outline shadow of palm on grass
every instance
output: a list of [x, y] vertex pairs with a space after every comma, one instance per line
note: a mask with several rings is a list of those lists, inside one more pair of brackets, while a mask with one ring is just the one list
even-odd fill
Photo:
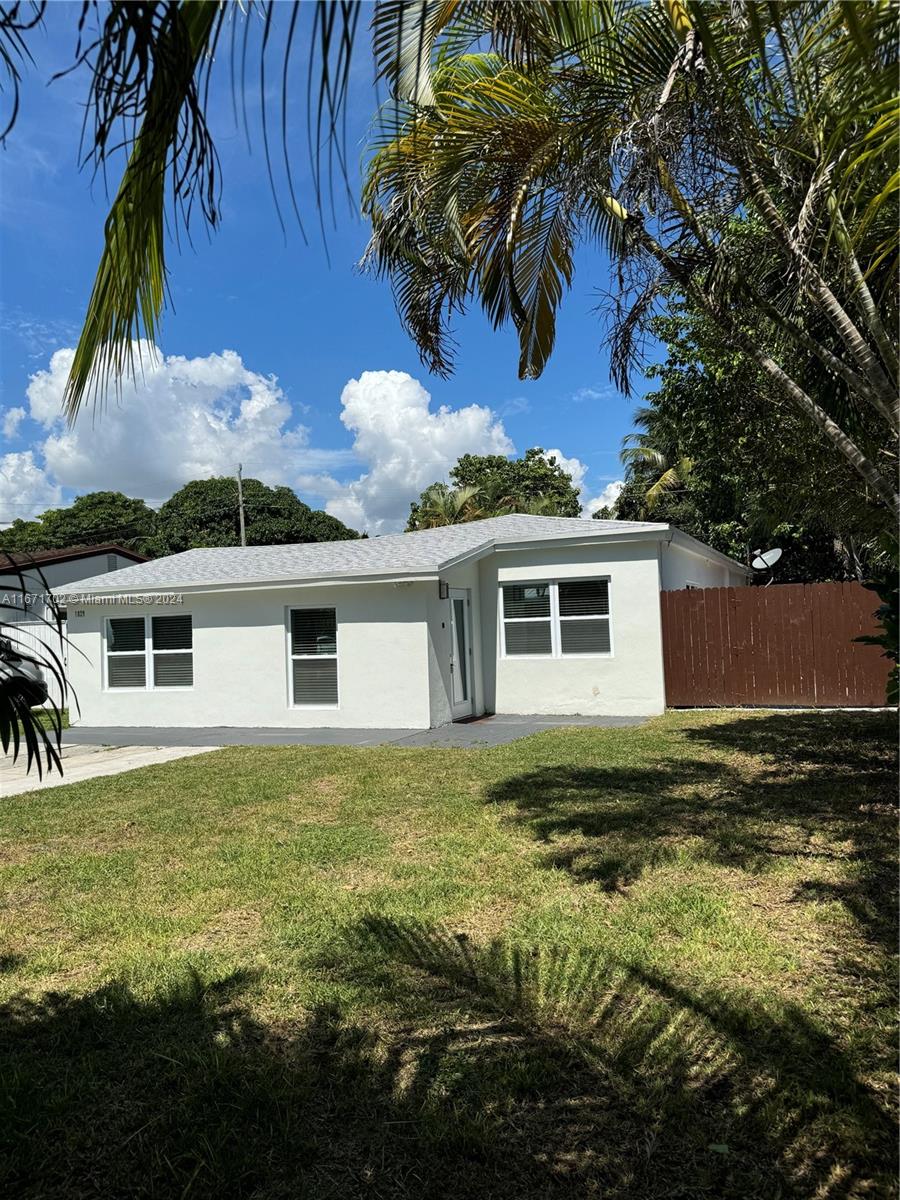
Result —
[[[797, 901], [825, 896], [840, 898], [875, 940], [894, 945], [893, 860], [896, 782], [893, 721], [891, 716], [841, 713], [837, 714], [780, 714], [687, 729], [685, 741], [701, 743], [695, 758], [681, 745], [650, 767], [554, 764], [502, 780], [487, 790], [487, 801], [512, 807], [515, 820], [549, 848], [541, 861], [547, 866], [566, 869], [580, 882], [593, 882], [610, 891], [626, 889], [649, 869], [684, 859], [761, 873], [780, 859], [814, 863], [830, 861], [852, 864], [852, 879], [835, 884], [800, 881], [793, 896]], [[709, 761], [709, 746], [730, 753], [730, 757]], [[757, 756], [756, 769], [750, 771], [741, 754]]]
[[[84, 1196], [392, 1198], [433, 1196], [496, 1200], [581, 1195], [650, 1200], [707, 1195], [735, 1198], [808, 1195], [821, 1184], [830, 1200], [856, 1195], [892, 1132], [835, 1047], [798, 1012], [782, 1017], [678, 993], [665, 982], [614, 967], [591, 954], [521, 948], [498, 941], [482, 948], [438, 930], [372, 918], [356, 930], [342, 957], [347, 974], [359, 980], [378, 970], [416, 1006], [417, 1015], [373, 1028], [324, 1003], [295, 1021], [262, 1021], [245, 993], [255, 980], [244, 973], [209, 981], [188, 973], [164, 991], [144, 998], [117, 982], [84, 997], [57, 995], [12, 1001], [0, 1010], [0, 1135], [3, 1193], [23, 1198]], [[794, 1102], [785, 1108], [772, 1103], [787, 1063]]]
[[[796, 1004], [766, 1005], [748, 995], [682, 987], [656, 973], [625, 966], [582, 947], [525, 945], [499, 938], [484, 946], [447, 930], [371, 916], [356, 931], [357, 955], [408, 967], [405, 986], [422, 986], [433, 1004], [441, 998], [451, 1013], [462, 1004], [493, 1038], [503, 1034], [509, 1058], [522, 1053], [531, 1061], [530, 1076], [541, 1063], [546, 1082], [537, 1094], [540, 1116], [532, 1109], [516, 1112], [513, 1120], [552, 1162], [574, 1164], [576, 1146], [583, 1149], [577, 1177], [585, 1194], [629, 1197], [810, 1195], [820, 1187], [822, 1196], [845, 1197], [866, 1189], [889, 1158], [894, 1126], [875, 1094], [856, 1077], [855, 1067], [837, 1043]], [[472, 1059], [473, 1080], [481, 1078], [487, 1063]], [[515, 1088], [499, 1091], [516, 1099]]]

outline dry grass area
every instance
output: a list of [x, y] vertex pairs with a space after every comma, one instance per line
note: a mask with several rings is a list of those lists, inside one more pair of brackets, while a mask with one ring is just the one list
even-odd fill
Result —
[[542, 1199], [579, 1196], [617, 1200], [889, 1197], [895, 1186], [896, 722], [883, 714], [671, 713], [638, 729], [564, 729], [488, 750], [239, 748], [0, 802], [0, 1190], [18, 1198], [153, 1197]]

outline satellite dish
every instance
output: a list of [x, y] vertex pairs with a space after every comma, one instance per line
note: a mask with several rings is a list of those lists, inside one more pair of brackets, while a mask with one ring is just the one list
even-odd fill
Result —
[[774, 566], [779, 560], [783, 553], [782, 549], [777, 547], [764, 551], [755, 551], [751, 564], [752, 568], [759, 571], [767, 570]]

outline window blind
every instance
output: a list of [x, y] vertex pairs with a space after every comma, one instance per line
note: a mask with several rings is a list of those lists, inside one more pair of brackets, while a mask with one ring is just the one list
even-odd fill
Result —
[[145, 655], [142, 650], [140, 654], [133, 654], [109, 655], [108, 660], [107, 680], [109, 688], [146, 688], [146, 664]]
[[551, 624], [548, 620], [539, 622], [507, 622], [505, 628], [505, 643], [507, 655], [550, 655], [552, 651], [552, 637]]
[[558, 602], [560, 625], [560, 654], [567, 655], [609, 654], [611, 650], [609, 611], [609, 582], [605, 579], [567, 581], [558, 583]]
[[560, 646], [562, 654], [610, 654], [611, 645], [608, 619], [598, 620], [590, 619], [575, 621], [562, 620], [560, 626]]
[[532, 585], [503, 585], [504, 615], [505, 619], [519, 619], [545, 617], [549, 618], [551, 614], [550, 603], [550, 584], [536, 584]]
[[573, 616], [609, 616], [609, 584], [607, 579], [593, 580], [562, 582], [558, 583], [559, 595], [559, 613], [561, 618]]
[[107, 621], [107, 687], [112, 688], [146, 688], [146, 631], [144, 617], [130, 618], [113, 618]]
[[154, 678], [154, 687], [191, 687], [193, 683], [193, 657], [191, 653], [157, 653], [153, 654]]
[[336, 654], [337, 650], [336, 641], [337, 633], [335, 608], [320, 608], [316, 609], [296, 609], [291, 611], [291, 655]]
[[570, 581], [501, 584], [502, 606], [503, 650], [506, 657], [522, 656], [545, 657], [607, 655], [612, 653], [609, 580], [603, 578]]
[[192, 650], [192, 619], [190, 615], [180, 615], [154, 616], [152, 620], [152, 641], [154, 650]]
[[111, 618], [108, 623], [108, 651], [116, 653], [138, 651], [143, 654], [145, 650], [145, 622], [143, 617], [135, 618]]
[[170, 688], [191, 687], [193, 683], [192, 620], [189, 613], [151, 617], [109, 618], [107, 625], [107, 687], [112, 688]]
[[337, 680], [337, 658], [295, 658], [292, 662], [294, 703], [302, 705], [336, 705], [338, 701]]
[[319, 706], [334, 706], [338, 704], [338, 675], [336, 610], [332, 608], [291, 609], [290, 616], [291, 680], [294, 705]]

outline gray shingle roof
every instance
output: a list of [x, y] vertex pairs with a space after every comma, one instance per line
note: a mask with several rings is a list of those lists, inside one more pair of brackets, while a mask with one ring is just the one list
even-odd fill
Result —
[[58, 590], [58, 596], [88, 592], [109, 593], [164, 590], [203, 585], [221, 585], [398, 574], [435, 573], [462, 556], [503, 544], [567, 538], [598, 538], [667, 530], [667, 524], [549, 517], [515, 514], [434, 529], [359, 540], [267, 546], [195, 549], [81, 581]]

